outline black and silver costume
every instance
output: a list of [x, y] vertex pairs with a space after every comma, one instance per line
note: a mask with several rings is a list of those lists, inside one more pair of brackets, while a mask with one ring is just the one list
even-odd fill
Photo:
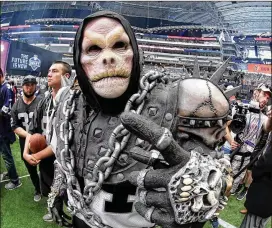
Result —
[[[226, 62], [215, 73], [210, 80], [200, 78], [198, 65], [195, 66], [194, 77], [167, 83], [169, 75], [165, 72], [148, 71], [144, 73], [140, 71], [139, 53], [135, 36], [128, 22], [120, 15], [110, 12], [98, 12], [84, 19], [77, 33], [74, 46], [74, 61], [76, 69], [78, 82], [62, 93], [56, 116], [56, 133], [58, 140], [56, 147], [55, 180], [48, 202], [49, 208], [54, 208], [54, 197], [61, 191], [66, 190], [69, 198], [68, 206], [75, 218], [74, 226], [85, 224], [86, 227], [123, 228], [152, 227], [155, 223], [164, 227], [194, 227], [212, 217], [214, 213], [223, 208], [227, 200], [224, 196], [228, 181], [229, 175], [227, 160], [212, 157], [217, 142], [225, 135], [225, 125], [228, 119], [230, 108], [227, 97], [238, 90], [227, 91], [225, 96], [220, 88], [216, 85], [227, 66]], [[100, 16], [115, 18], [122, 24], [130, 39], [134, 54], [132, 73], [128, 89], [121, 97], [114, 99], [105, 99], [97, 95], [92, 88], [80, 63], [82, 32], [86, 23]]]

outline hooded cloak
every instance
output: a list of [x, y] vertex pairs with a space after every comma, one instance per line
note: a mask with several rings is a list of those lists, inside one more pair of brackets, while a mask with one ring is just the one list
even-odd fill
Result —
[[[131, 96], [138, 91], [138, 84], [140, 76], [140, 69], [139, 54], [138, 45], [133, 31], [130, 24], [125, 18], [118, 14], [113, 12], [107, 11], [100, 11], [90, 15], [84, 19], [77, 31], [74, 43], [73, 54], [73, 58], [77, 77], [79, 85], [82, 91], [86, 101], [89, 106], [96, 111], [100, 111], [106, 114], [114, 115], [119, 114], [123, 111], [128, 100]], [[82, 43], [84, 30], [89, 22], [100, 17], [105, 17], [112, 18], [118, 21], [122, 25], [128, 36], [133, 50], [133, 60], [131, 75], [129, 84], [127, 89], [121, 96], [117, 98], [111, 99], [104, 98], [96, 94], [90, 83], [86, 74], [82, 67], [80, 60], [82, 51]]]

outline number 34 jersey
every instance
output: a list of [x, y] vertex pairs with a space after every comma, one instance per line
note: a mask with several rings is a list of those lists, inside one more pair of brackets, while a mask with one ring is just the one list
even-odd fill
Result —
[[14, 130], [19, 127], [21, 127], [28, 132], [30, 123], [32, 119], [34, 111], [36, 107], [41, 99], [39, 97], [35, 97], [33, 101], [29, 104], [26, 104], [23, 100], [22, 98], [19, 98], [13, 106], [11, 112], [11, 124], [12, 130]]

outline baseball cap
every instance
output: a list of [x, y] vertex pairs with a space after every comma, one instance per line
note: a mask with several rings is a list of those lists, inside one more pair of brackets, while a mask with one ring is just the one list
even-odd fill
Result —
[[272, 93], [269, 87], [267, 87], [269, 86], [263, 83], [260, 83], [257, 88], [257, 90], [262, 90], [262, 91], [270, 93], [270, 97], [272, 94]]
[[26, 85], [24, 84], [29, 83], [37, 84], [36, 78], [35, 77], [31, 75], [26, 75], [28, 76], [24, 77], [22, 85]]

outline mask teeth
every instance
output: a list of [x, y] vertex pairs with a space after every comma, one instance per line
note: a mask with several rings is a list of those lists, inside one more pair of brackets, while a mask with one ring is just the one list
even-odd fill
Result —
[[193, 74], [194, 77], [199, 78], [200, 78], [200, 73], [198, 61], [197, 57], [196, 56], [195, 60]]
[[240, 86], [235, 87], [231, 89], [224, 91], [225, 96], [228, 98], [229, 98], [234, 95], [242, 89], [242, 88], [241, 84]]
[[220, 127], [223, 127], [223, 121], [222, 120], [218, 120], [217, 123]]
[[229, 63], [231, 58], [228, 58], [216, 71], [211, 77], [210, 80], [212, 82], [215, 84], [219, 84], [218, 83], [223, 76], [223, 74], [227, 67]]

